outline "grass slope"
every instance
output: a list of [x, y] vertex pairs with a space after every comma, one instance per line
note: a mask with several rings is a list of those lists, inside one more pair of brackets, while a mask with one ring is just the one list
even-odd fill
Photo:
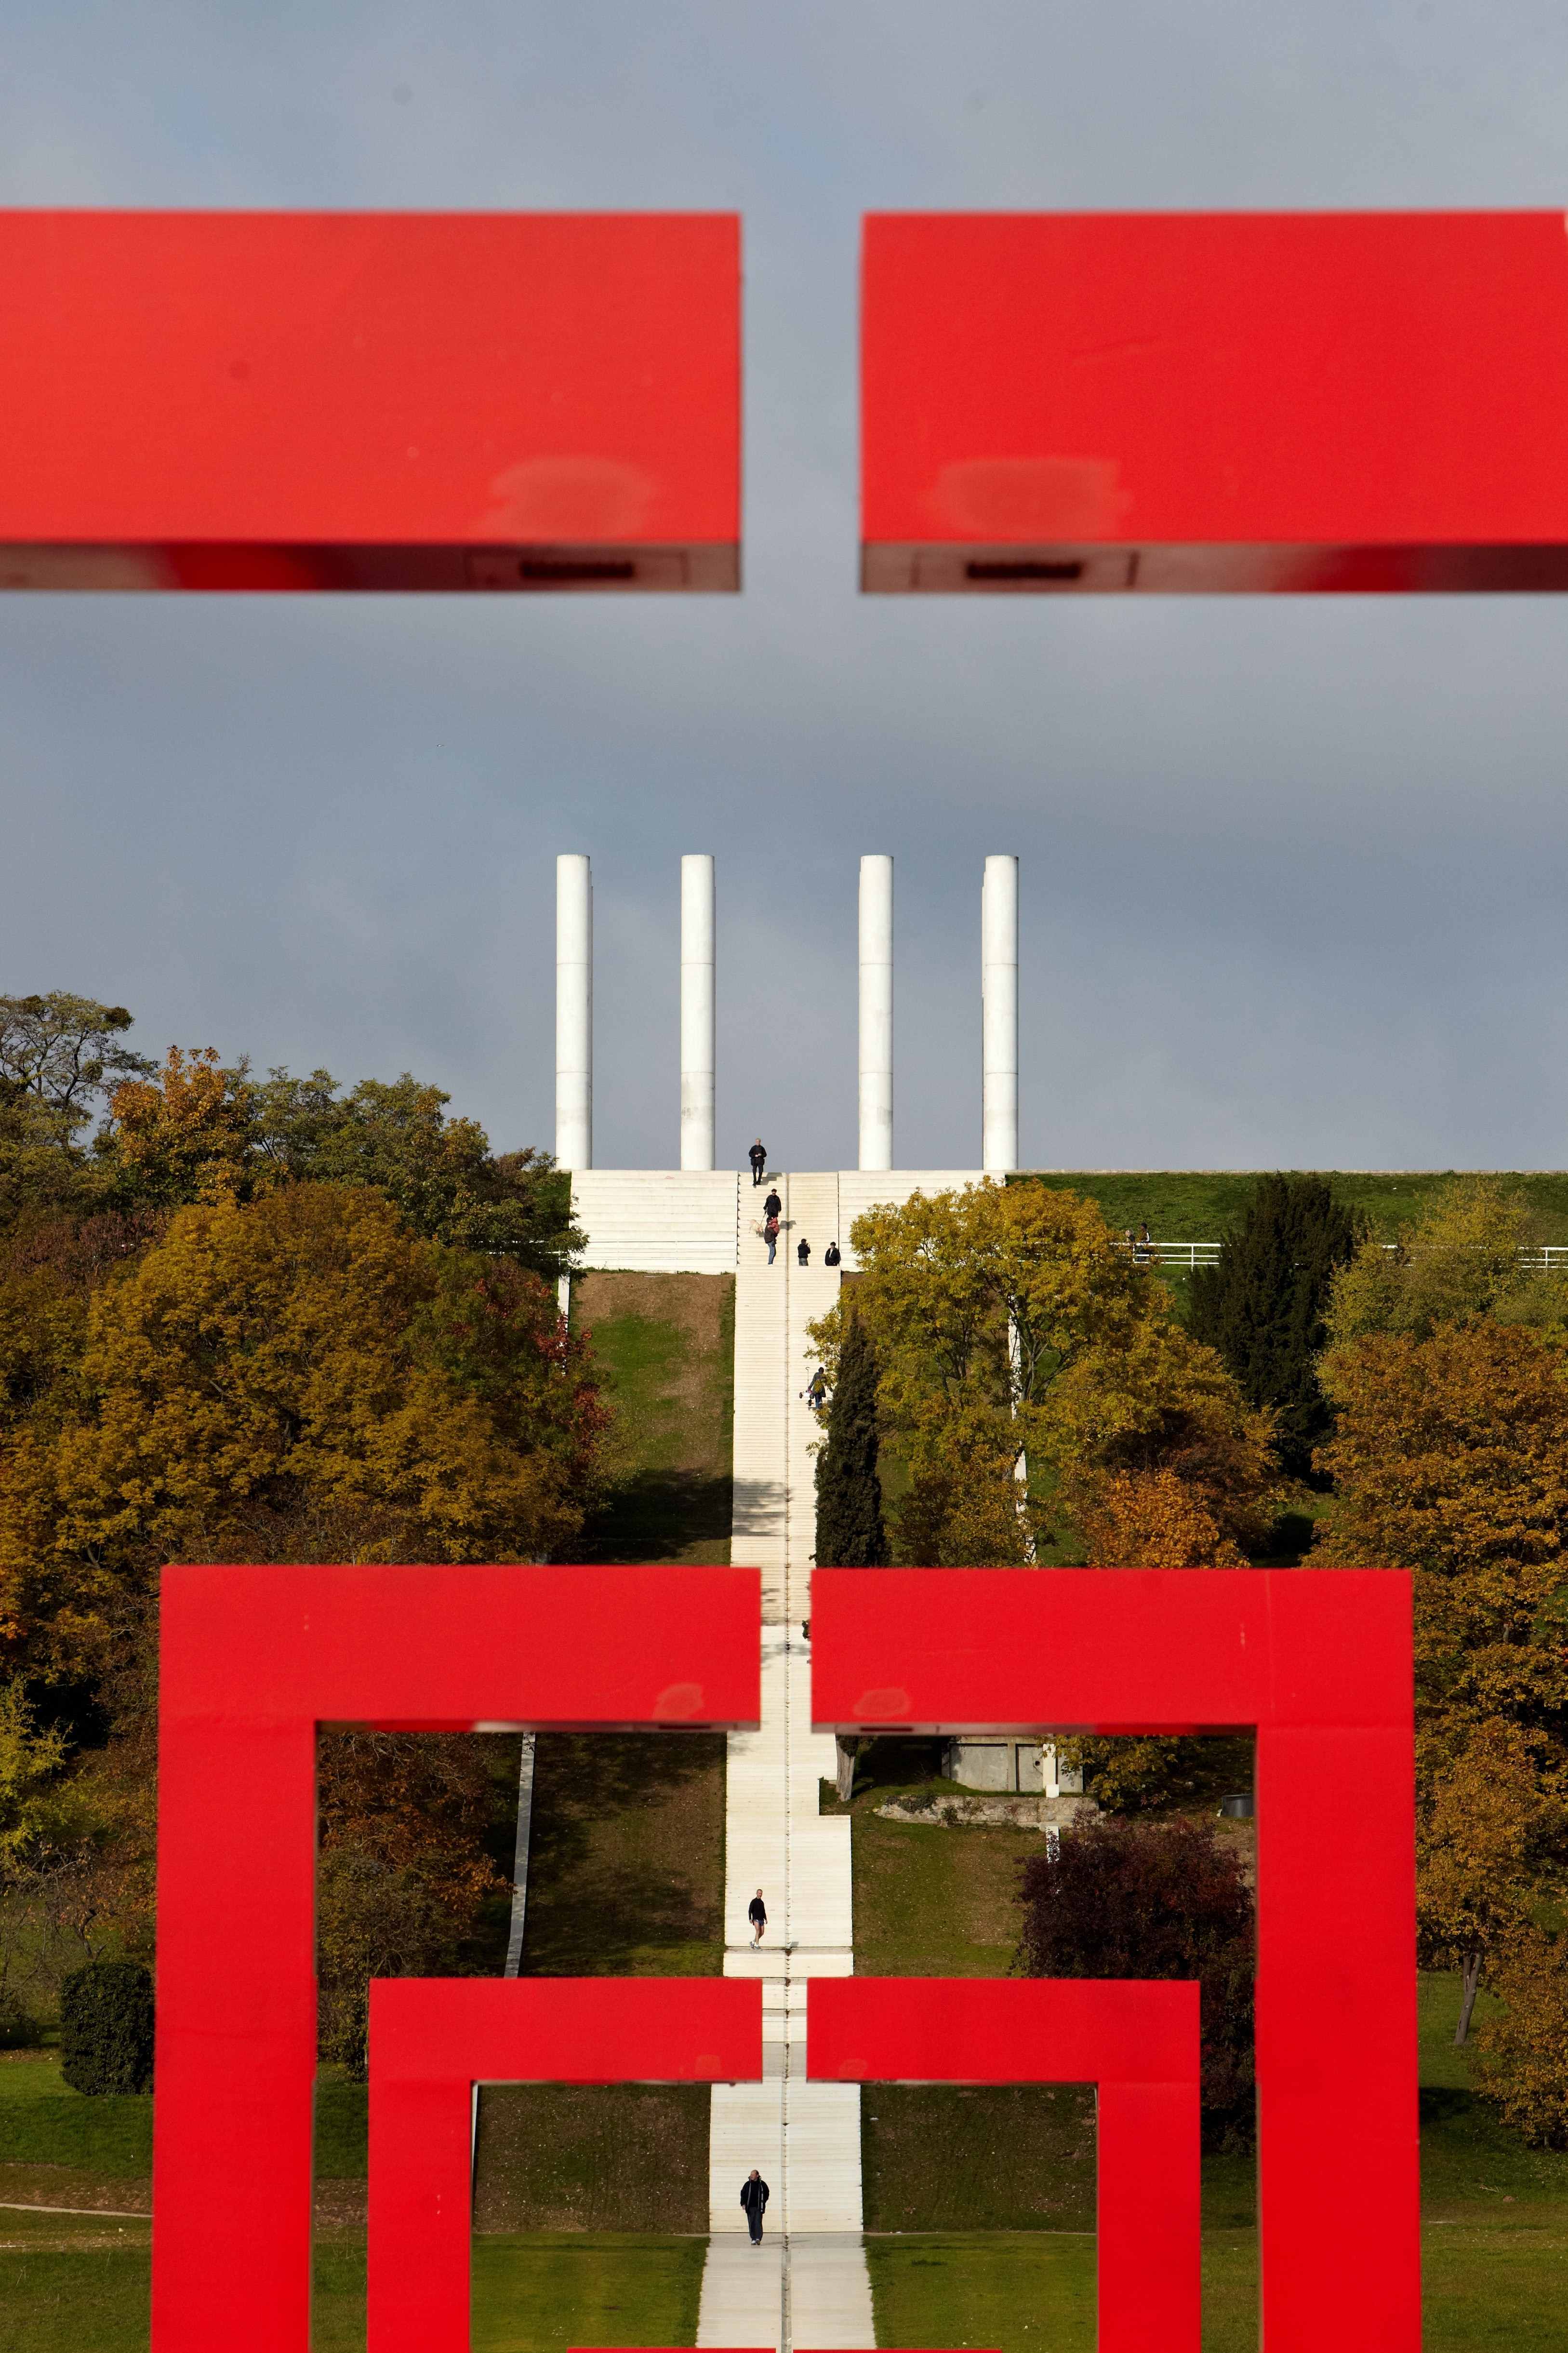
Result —
[[530, 2232], [593, 2232], [619, 2228], [644, 2233], [706, 2233], [708, 2223], [708, 2126], [710, 2095], [706, 2085], [619, 2085], [600, 2087], [531, 2084], [488, 2087], [481, 2092], [473, 2225], [482, 2234]]
[[538, 1738], [522, 1973], [535, 1976], [721, 1974], [723, 1954], [724, 1736], [711, 1734], [543, 1735]]
[[583, 1557], [596, 1560], [728, 1562], [731, 1526], [734, 1283], [732, 1277], [595, 1272], [574, 1279], [572, 1298], [572, 1326], [590, 1333], [616, 1415], [611, 1497], [586, 1531]]

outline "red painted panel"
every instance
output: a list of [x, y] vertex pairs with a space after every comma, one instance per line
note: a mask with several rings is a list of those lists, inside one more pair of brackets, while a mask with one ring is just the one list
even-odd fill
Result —
[[1085, 590], [1560, 588], [1568, 585], [1568, 237], [1562, 211], [1531, 213], [871, 215], [864, 224], [862, 429], [864, 586], [875, 589]]
[[737, 586], [739, 535], [739, 221], [729, 215], [337, 214], [0, 212], [4, 326], [0, 333], [0, 586], [225, 588]]
[[157, 2078], [154, 2129], [153, 2342], [158, 2353], [199, 2353], [219, 2330], [230, 2353], [307, 2353], [309, 2325], [311, 2113], [316, 2057], [314, 1740], [318, 1722], [348, 1719], [461, 1730], [510, 1723], [535, 1725], [755, 1725], [759, 1713], [759, 1575], [743, 1567], [183, 1567], [165, 1570], [162, 1596]]
[[1087, 2082], [1098, 2084], [1099, 2353], [1198, 2353], [1201, 2338], [1201, 2182], [1199, 1988], [1194, 1981], [896, 1979], [813, 1979], [807, 2011], [807, 2073], [812, 2079], [984, 2084]]
[[479, 2082], [698, 2082], [761, 2080], [763, 2058], [761, 1984], [754, 1979], [378, 1980], [372, 1984], [370, 2011], [370, 2129], [367, 2329], [368, 2353], [468, 2353], [471, 2215], [471, 2088]]
[[[1258, 1903], [1257, 2043], [1263, 2314], [1268, 2353], [1419, 2353], [1420, 2329], [1415, 1936], [1413, 1683], [1410, 1578], [1401, 1572], [1215, 1571], [816, 1571], [812, 1581], [813, 1718], [819, 1728], [1171, 1730], [1205, 1725], [1257, 1725]], [[1358, 2055], [1350, 2075], [1334, 2060], [1348, 2050]]]

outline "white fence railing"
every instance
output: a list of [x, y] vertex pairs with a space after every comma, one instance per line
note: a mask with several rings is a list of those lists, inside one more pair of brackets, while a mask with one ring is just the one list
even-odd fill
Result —
[[[1216, 1265], [1222, 1246], [1218, 1241], [1152, 1240], [1144, 1244], [1131, 1244], [1133, 1259], [1138, 1262], [1190, 1270]], [[1568, 1271], [1568, 1244], [1538, 1246], [1520, 1251], [1521, 1265], [1538, 1271]], [[1392, 1242], [1382, 1246], [1391, 1251], [1399, 1246]]]

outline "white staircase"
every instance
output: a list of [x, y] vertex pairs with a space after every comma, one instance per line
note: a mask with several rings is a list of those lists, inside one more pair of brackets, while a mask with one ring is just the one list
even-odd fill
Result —
[[[762, 1567], [763, 1579], [762, 1729], [730, 1737], [726, 1798], [725, 1973], [763, 1981], [764, 2073], [761, 2084], [714, 2087], [710, 2133], [710, 2238], [699, 2323], [699, 2347], [869, 2348], [875, 2343], [862, 2231], [858, 2089], [805, 2081], [805, 1990], [811, 1976], [852, 1972], [850, 1822], [818, 1813], [818, 1780], [834, 1773], [834, 1740], [810, 1732], [809, 1648], [804, 1636], [815, 1525], [814, 1447], [821, 1433], [803, 1394], [812, 1366], [805, 1326], [833, 1303], [839, 1278], [820, 1258], [838, 1229], [838, 1178], [833, 1174], [775, 1179], [785, 1207], [775, 1265], [752, 1227], [760, 1221], [762, 1193], [742, 1187], [737, 1241], [732, 1559]], [[752, 2249], [739, 2201], [741, 2184], [754, 2165], [771, 2186], [763, 2250]], [[753, 1952], [745, 1907], [761, 1885], [770, 1916], [763, 1947]], [[812, 1263], [801, 1269], [795, 1250], [803, 1235], [812, 1245]]]
[[740, 1181], [733, 1171], [605, 1170], [574, 1171], [572, 1180], [574, 1218], [587, 1238], [584, 1262], [588, 1268], [647, 1272], [730, 1273], [735, 1266], [736, 1205]]

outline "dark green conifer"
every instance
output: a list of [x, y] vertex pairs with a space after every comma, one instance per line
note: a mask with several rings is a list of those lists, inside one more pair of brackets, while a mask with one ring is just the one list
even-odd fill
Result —
[[1327, 1341], [1324, 1317], [1332, 1274], [1352, 1257], [1361, 1235], [1360, 1222], [1321, 1176], [1281, 1173], [1260, 1176], [1241, 1222], [1224, 1239], [1217, 1265], [1194, 1272], [1189, 1324], [1194, 1336], [1215, 1348], [1236, 1377], [1250, 1404], [1273, 1408], [1278, 1416], [1276, 1446], [1281, 1463], [1289, 1473], [1302, 1478], [1310, 1472], [1312, 1450], [1328, 1434], [1331, 1414], [1318, 1380], [1315, 1360]]
[[877, 1413], [878, 1370], [874, 1350], [857, 1316], [851, 1311], [840, 1350], [837, 1377], [829, 1405], [826, 1440], [817, 1459], [816, 1561], [821, 1567], [884, 1567], [889, 1562], [882, 1510]]

